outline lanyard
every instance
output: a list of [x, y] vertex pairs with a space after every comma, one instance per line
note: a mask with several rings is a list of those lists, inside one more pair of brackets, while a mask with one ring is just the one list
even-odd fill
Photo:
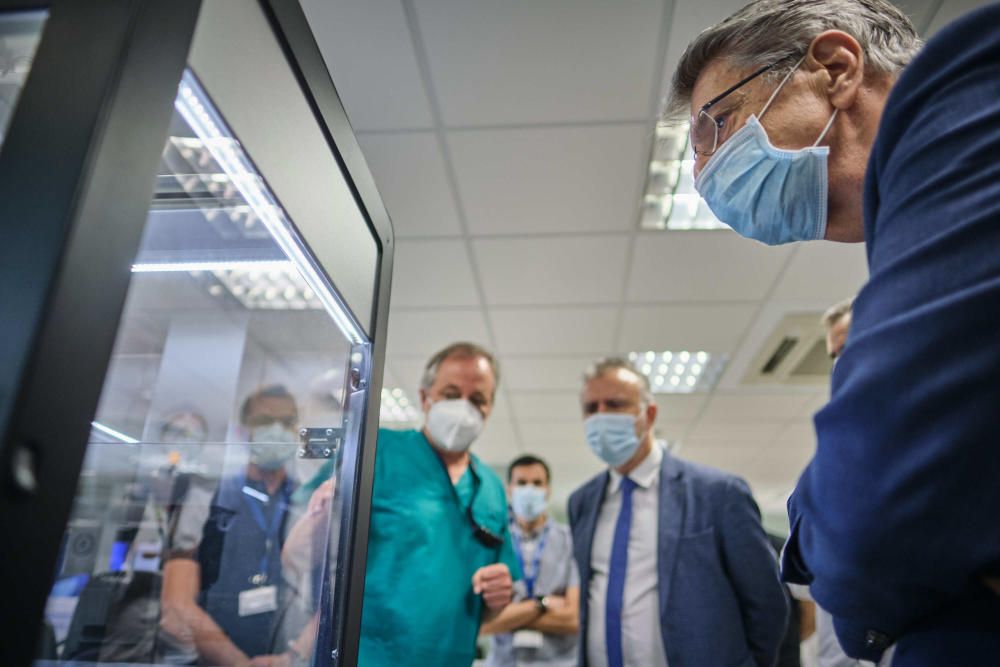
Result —
[[524, 580], [528, 599], [533, 598], [535, 585], [540, 571], [542, 553], [544, 549], [549, 528], [548, 522], [546, 522], [536, 547], [532, 564], [530, 577], [525, 565], [519, 528], [515, 527], [510, 530], [511, 537], [521, 571], [524, 576]]
[[270, 525], [267, 524], [262, 507], [263, 502], [244, 490], [243, 495], [254, 521], [265, 535], [265, 549], [259, 564], [258, 574], [251, 577], [251, 584], [262, 585], [266, 583], [268, 575], [270, 559], [274, 544], [278, 536], [287, 505], [287, 489], [283, 482], [280, 494], [276, 499], [276, 504], [272, 512]]

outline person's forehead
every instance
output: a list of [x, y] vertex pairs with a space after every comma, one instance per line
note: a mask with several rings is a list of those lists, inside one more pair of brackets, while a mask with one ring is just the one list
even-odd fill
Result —
[[493, 385], [494, 379], [492, 369], [488, 360], [483, 357], [462, 355], [463, 356], [451, 356], [443, 360], [439, 366], [434, 384], [438, 386], [458, 381], [469, 383]]
[[540, 463], [534, 463], [530, 464], [527, 464], [515, 466], [512, 470], [511, 475], [513, 479], [533, 479], [540, 478], [544, 480], [546, 476], [545, 468]]
[[291, 398], [284, 396], [259, 396], [252, 401], [250, 412], [253, 415], [285, 415], [295, 412], [295, 405]]
[[703, 68], [696, 81], [692, 91], [691, 102], [691, 108], [692, 114], [696, 113], [703, 105], [723, 92], [745, 77], [750, 72], [745, 68], [736, 67], [724, 58], [716, 58]]
[[584, 387], [584, 396], [593, 398], [602, 397], [621, 396], [630, 397], [640, 392], [640, 381], [633, 372], [625, 368], [616, 368], [605, 372], [587, 382]]

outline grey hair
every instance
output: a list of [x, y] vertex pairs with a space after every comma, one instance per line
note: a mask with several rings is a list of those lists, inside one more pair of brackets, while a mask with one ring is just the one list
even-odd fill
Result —
[[673, 75], [664, 115], [666, 121], [686, 120], [695, 83], [705, 67], [718, 58], [724, 58], [737, 67], [755, 69], [781, 62], [785, 68], [776, 68], [767, 74], [774, 77], [784, 72], [807, 53], [813, 38], [827, 30], [840, 30], [854, 37], [863, 48], [866, 70], [895, 78], [921, 48], [922, 42], [908, 17], [887, 0], [754, 0], [718, 24], [703, 31], [688, 45]]
[[826, 310], [821, 319], [821, 324], [828, 330], [834, 326], [845, 316], [852, 312], [854, 297], [850, 297], [832, 306]]
[[426, 365], [421, 380], [420, 388], [426, 392], [431, 388], [435, 381], [441, 364], [448, 358], [453, 357], [474, 358], [483, 357], [489, 364], [494, 377], [494, 396], [500, 381], [500, 369], [499, 364], [493, 354], [483, 347], [474, 343], [466, 342], [457, 342], [447, 346], [433, 355]]
[[606, 357], [597, 360], [590, 365], [584, 373], [583, 378], [585, 384], [610, 372], [625, 370], [635, 375], [639, 380], [641, 389], [642, 399], [646, 404], [652, 403], [654, 398], [648, 377], [637, 369], [629, 360], [619, 357]]

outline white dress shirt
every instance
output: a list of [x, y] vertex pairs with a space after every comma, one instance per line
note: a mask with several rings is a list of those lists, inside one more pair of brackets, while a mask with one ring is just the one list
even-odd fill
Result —
[[[622, 615], [622, 641], [623, 663], [626, 667], [659, 667], [667, 665], [660, 621], [658, 591], [658, 538], [660, 469], [663, 453], [659, 443], [654, 443], [651, 453], [627, 475], [637, 485], [632, 494], [632, 518], [627, 552], [628, 556]], [[588, 597], [587, 658], [588, 667], [607, 667], [605, 632], [605, 605], [614, 528], [621, 508], [621, 475], [612, 469], [596, 525], [591, 554], [591, 579], [586, 593]]]

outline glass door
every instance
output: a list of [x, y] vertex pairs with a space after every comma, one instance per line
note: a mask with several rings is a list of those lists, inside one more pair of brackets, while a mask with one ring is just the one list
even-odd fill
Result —
[[0, 148], [2, 146], [13, 111], [30, 69], [47, 16], [47, 11], [17, 11], [0, 13]]
[[181, 81], [149, 211], [90, 438], [45, 615], [46, 633], [35, 664], [94, 663], [247, 665], [270, 655], [275, 665], [312, 664], [317, 652], [331, 650], [327, 628], [334, 625], [343, 580], [341, 528], [353, 495], [354, 465], [361, 435], [371, 351], [370, 341], [308, 250], [288, 216], [191, 71]]

